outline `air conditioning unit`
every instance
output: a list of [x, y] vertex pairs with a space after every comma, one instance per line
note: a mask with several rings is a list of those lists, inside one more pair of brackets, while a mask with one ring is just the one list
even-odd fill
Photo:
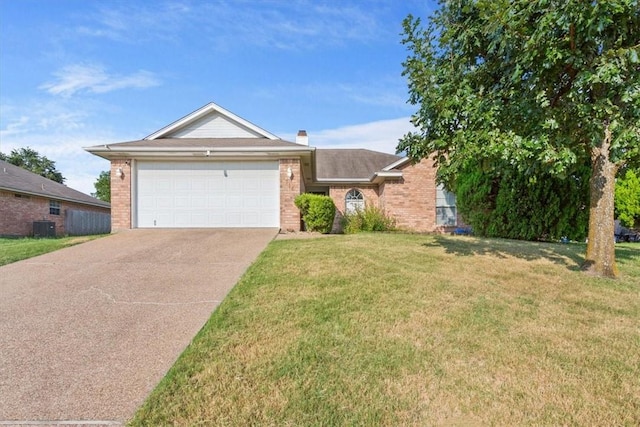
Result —
[[33, 236], [41, 238], [48, 237], [56, 237], [56, 231], [55, 222], [49, 221], [33, 221]]

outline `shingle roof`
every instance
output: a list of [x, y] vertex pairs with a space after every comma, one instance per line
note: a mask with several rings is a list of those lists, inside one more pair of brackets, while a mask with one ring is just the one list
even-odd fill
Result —
[[21, 193], [31, 194], [54, 199], [70, 201], [83, 204], [109, 208], [110, 204], [95, 198], [56, 182], [4, 161], [0, 160], [0, 189]]
[[395, 155], [364, 149], [321, 149], [317, 148], [315, 154], [316, 174], [316, 178], [320, 180], [343, 179], [352, 179], [359, 180], [368, 179], [372, 177], [374, 173], [380, 171], [385, 167], [401, 159], [401, 157]]
[[305, 146], [280, 139], [258, 138], [158, 138], [160, 139], [146, 140], [147, 139], [133, 141], [110, 144], [107, 146], [116, 149], [131, 147], [150, 147], [165, 148], [169, 147], [182, 148], [193, 148], [208, 147], [212, 148], [227, 147], [296, 147], [307, 148]]

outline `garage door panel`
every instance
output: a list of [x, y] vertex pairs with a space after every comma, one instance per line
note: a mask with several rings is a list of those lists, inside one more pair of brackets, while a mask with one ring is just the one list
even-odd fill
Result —
[[195, 210], [201, 211], [205, 211], [207, 208], [207, 199], [202, 197], [192, 197], [190, 201], [190, 206]]
[[161, 196], [163, 197], [157, 197], [155, 200], [155, 208], [158, 210], [167, 210], [171, 209], [174, 205], [175, 201], [173, 198], [165, 196]]
[[137, 177], [137, 227], [279, 227], [279, 179], [278, 162], [247, 162], [138, 162]]

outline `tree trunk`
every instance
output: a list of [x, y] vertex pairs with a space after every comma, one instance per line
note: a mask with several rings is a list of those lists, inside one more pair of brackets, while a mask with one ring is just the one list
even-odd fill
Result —
[[610, 151], [612, 135], [608, 123], [605, 127], [604, 138], [600, 146], [593, 148], [591, 153], [592, 169], [590, 181], [590, 203], [588, 241], [586, 255], [583, 270], [594, 275], [615, 278], [618, 274], [615, 258], [614, 225], [614, 211], [615, 177], [618, 165], [610, 160]]

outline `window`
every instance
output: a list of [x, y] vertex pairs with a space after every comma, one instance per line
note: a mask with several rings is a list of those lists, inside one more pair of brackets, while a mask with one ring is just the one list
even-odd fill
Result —
[[436, 225], [455, 226], [457, 223], [456, 198], [455, 194], [448, 192], [440, 183], [437, 187], [436, 198]]
[[345, 213], [350, 214], [354, 213], [358, 211], [364, 210], [365, 205], [364, 202], [364, 196], [360, 191], [356, 189], [352, 189], [346, 194], [345, 199]]
[[50, 200], [49, 207], [49, 213], [52, 215], [60, 215], [60, 202], [54, 200]]

